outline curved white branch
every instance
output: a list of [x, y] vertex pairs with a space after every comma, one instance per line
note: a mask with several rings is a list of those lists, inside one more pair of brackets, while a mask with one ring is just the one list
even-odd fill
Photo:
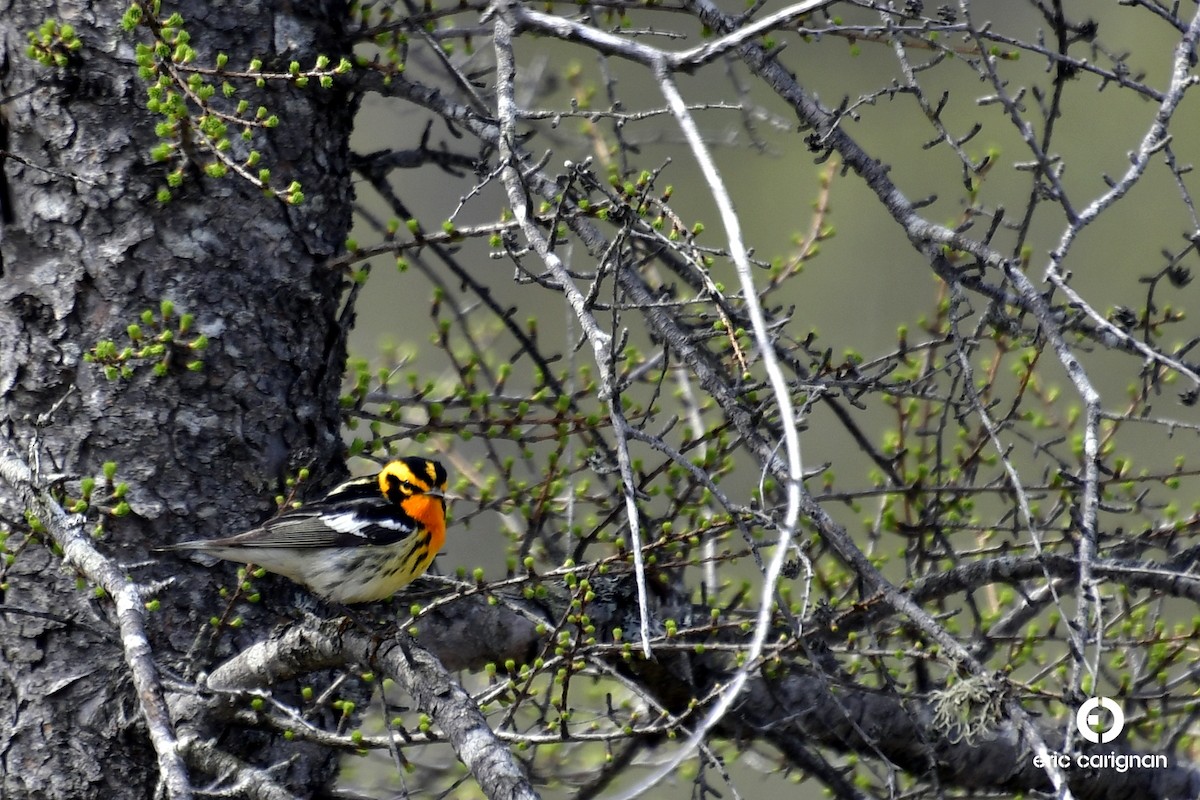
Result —
[[743, 664], [717, 700], [677, 753], [634, 787], [619, 796], [619, 800], [630, 800], [647, 791], [670, 774], [700, 746], [710, 730], [724, 717], [746, 684], [751, 670], [759, 659], [770, 627], [776, 591], [782, 568], [790, 549], [799, 515], [803, 469], [799, 433], [795, 423], [795, 411], [786, 378], [775, 356], [774, 347], [760, 303], [738, 217], [718, 170], [672, 77], [665, 59], [656, 65], [655, 72], [659, 86], [697, 161], [719, 210], [755, 337], [779, 413], [780, 426], [783, 432], [788, 473], [786, 510], [777, 541], [764, 578], [754, 632]]

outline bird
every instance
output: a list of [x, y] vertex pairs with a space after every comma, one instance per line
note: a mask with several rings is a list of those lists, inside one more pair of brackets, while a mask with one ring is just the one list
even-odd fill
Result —
[[440, 462], [420, 457], [406, 457], [386, 463], [376, 474], [346, 480], [318, 500], [287, 510], [247, 531], [225, 538], [185, 541], [159, 548], [159, 552], [198, 552], [221, 559], [255, 565], [288, 578], [326, 599], [343, 605], [385, 600], [426, 572], [445, 540], [445, 493], [449, 474]]

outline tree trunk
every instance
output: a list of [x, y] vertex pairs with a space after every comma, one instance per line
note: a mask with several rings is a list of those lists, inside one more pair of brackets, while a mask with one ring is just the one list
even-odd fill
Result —
[[[92, 512], [105, 528], [97, 547], [141, 582], [175, 579], [158, 593], [162, 609], [150, 618], [159, 642], [180, 653], [191, 646], [216, 574], [177, 558], [147, 557], [155, 544], [234, 531], [263, 517], [286, 474], [304, 465], [329, 482], [343, 471], [337, 398], [346, 355], [338, 312], [343, 278], [324, 265], [345, 240], [351, 218], [347, 155], [354, 104], [339, 90], [269, 81], [262, 90], [243, 80], [238, 93], [282, 120], [274, 129], [256, 127], [247, 146], [230, 126], [233, 159], [258, 149], [273, 188], [300, 182], [305, 202], [290, 206], [234, 175], [211, 178], [203, 170], [212, 160], [195, 129], [155, 130], [165, 119], [147, 109], [147, 82], [138, 75], [134, 46], [150, 41], [147, 25], [127, 33], [119, 24], [127, 3], [64, 2], [46, 13], [18, 3], [6, 8], [0, 42], [6, 135], [4, 230], [0, 253], [0, 409], [4, 435], [40, 466], [43, 475], [63, 473], [68, 494], [78, 496], [78, 477], [98, 477]], [[12, 534], [4, 548], [16, 557], [0, 576], [0, 797], [151, 797], [158, 774], [132, 694], [109, 603], [60, 570], [61, 560], [40, 542]], [[310, 68], [322, 53], [337, 63], [343, 49], [344, 3], [264, 3], [248, 25], [243, 3], [217, 2], [191, 7], [183, 25], [197, 51], [229, 53], [229, 69], [244, 70], [252, 58], [262, 58], [264, 71], [286, 72], [292, 60]], [[102, 340], [138, 347], [128, 334], [130, 324], [140, 325], [143, 344], [168, 329], [176, 335], [164, 354], [126, 361], [129, 374], [112, 379], [84, 356]], [[82, 46], [60, 49], [66, 65], [43, 66], [26, 55], [27, 35], [48, 17], [73, 27]], [[105, 462], [116, 462], [116, 482], [128, 482], [129, 516], [98, 516]], [[275, 618], [261, 612], [215, 648], [224, 653], [255, 637]], [[333, 759], [297, 761], [292, 770], [309, 770], [314, 790], [331, 774]], [[170, 171], [181, 167], [184, 180], [166, 204], [156, 199]], [[6, 522], [22, 520], [6, 485], [0, 500]], [[151, 149], [162, 142], [180, 145], [162, 164], [152, 159]], [[186, 346], [202, 334], [209, 342], [203, 352]], [[183, 313], [195, 316], [189, 330], [179, 329]]]

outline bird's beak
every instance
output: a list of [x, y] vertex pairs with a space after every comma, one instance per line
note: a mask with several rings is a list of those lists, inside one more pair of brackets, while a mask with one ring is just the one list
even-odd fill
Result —
[[421, 493], [427, 496], [437, 497], [445, 499], [446, 496], [443, 490], [436, 489], [432, 489]]

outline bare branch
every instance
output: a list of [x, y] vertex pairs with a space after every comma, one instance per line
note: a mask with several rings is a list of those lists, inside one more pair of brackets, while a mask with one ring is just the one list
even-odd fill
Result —
[[50, 495], [40, 479], [20, 457], [11, 442], [6, 439], [2, 442], [3, 453], [0, 457], [0, 476], [16, 493], [27, 510], [44, 525], [50, 538], [62, 550], [64, 562], [101, 588], [114, 602], [123, 651], [137, 694], [137, 700], [157, 757], [161, 782], [169, 797], [187, 800], [194, 797], [167, 704], [145, 625], [145, 610], [141, 586], [127, 580], [124, 573], [115, 563], [95, 549], [84, 529], [84, 518], [79, 515], [68, 515]]

